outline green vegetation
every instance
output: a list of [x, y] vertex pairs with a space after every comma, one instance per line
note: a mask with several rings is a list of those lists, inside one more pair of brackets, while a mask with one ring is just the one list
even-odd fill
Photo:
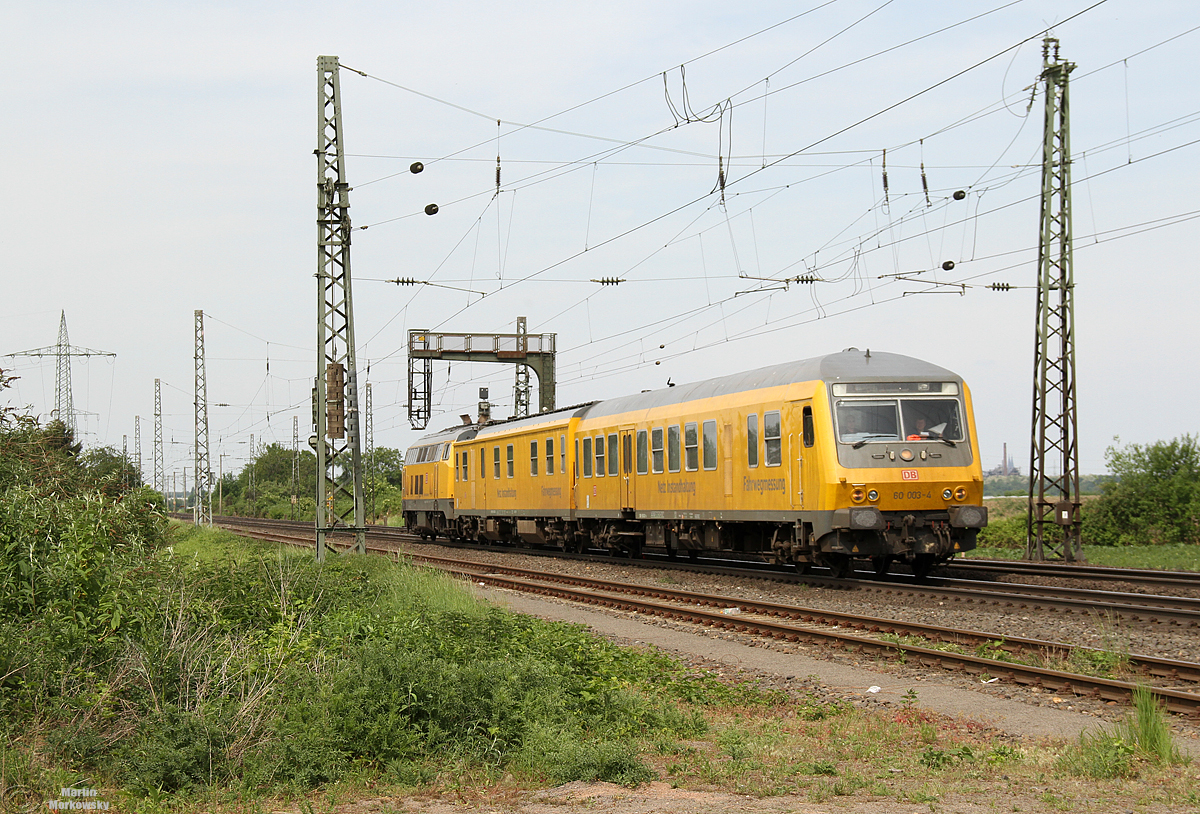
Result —
[[1085, 516], [1085, 539], [1096, 545], [1171, 545], [1200, 543], [1200, 443], [1195, 436], [1185, 435], [1179, 438], [1147, 445], [1111, 446], [1106, 453], [1106, 461], [1116, 479], [1106, 485], [1100, 498]]
[[1120, 725], [1093, 733], [1082, 733], [1077, 744], [1062, 756], [1061, 765], [1072, 773], [1104, 779], [1137, 777], [1144, 766], [1184, 765], [1190, 761], [1184, 759], [1174, 742], [1162, 708], [1152, 692], [1142, 685], [1134, 690], [1134, 710]]
[[[601, 779], [632, 784], [652, 777], [634, 742], [643, 737], [695, 737], [706, 732], [705, 718], [680, 704], [760, 704], [769, 698], [747, 687], [732, 688], [686, 670], [662, 655], [616, 647], [576, 626], [543, 622], [480, 605], [448, 577], [370, 557], [337, 558], [319, 567], [309, 554], [247, 543], [222, 532], [187, 530], [141, 568], [154, 578], [140, 584], [137, 612], [119, 619], [97, 613], [100, 645], [60, 638], [62, 613], [45, 611], [18, 621], [46, 632], [34, 642], [5, 634], [8, 681], [0, 712], [9, 724], [7, 735], [28, 768], [38, 753], [51, 764], [138, 795], [198, 793], [228, 787], [247, 794], [284, 790], [296, 792], [362, 775], [397, 783], [423, 783], [445, 774], [515, 772], [556, 781]], [[28, 801], [42, 799], [55, 784], [48, 769], [39, 779], [3, 778], [9, 794]]]
[[[270, 444], [256, 452], [253, 460], [239, 472], [223, 474], [218, 488], [213, 491], [214, 513], [281, 519], [299, 519], [310, 520], [314, 517], [316, 457], [310, 450], [300, 450], [296, 506], [292, 504], [293, 452], [278, 444]], [[402, 507], [403, 452], [383, 447], [374, 449], [374, 463], [364, 457], [363, 463], [364, 491], [368, 513], [374, 508], [374, 514], [367, 521], [389, 524], [391, 517], [400, 515]], [[253, 472], [253, 489], [250, 483]]]

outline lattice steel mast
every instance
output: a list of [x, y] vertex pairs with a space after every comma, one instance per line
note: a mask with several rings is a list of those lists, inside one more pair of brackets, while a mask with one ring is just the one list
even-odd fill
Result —
[[203, 310], [195, 310], [195, 399], [194, 403], [195, 425], [194, 466], [194, 485], [196, 497], [193, 503], [193, 515], [194, 525], [212, 525], [211, 487], [211, 473], [209, 447], [209, 434], [203, 324]]
[[1068, 77], [1076, 65], [1059, 58], [1057, 38], [1044, 39], [1042, 79], [1045, 91], [1045, 107], [1034, 379], [1029, 501], [1027, 520], [1027, 559], [1043, 561], [1048, 552], [1069, 562], [1083, 559], [1080, 545], [1079, 480], [1073, 287], [1072, 220], [1070, 197], [1070, 154]]
[[166, 489], [163, 442], [162, 423], [161, 380], [156, 377], [154, 388], [154, 448], [153, 452], [154, 464], [154, 489], [165, 495]]
[[141, 438], [140, 431], [140, 416], [135, 415], [134, 438], [134, 443], [138, 481], [139, 486], [144, 483], [144, 474], [142, 470]]
[[318, 203], [317, 336], [318, 366], [314, 389], [317, 468], [316, 544], [318, 561], [324, 560], [328, 530], [341, 526], [355, 533], [354, 552], [365, 553], [365, 508], [363, 499], [358, 399], [350, 265], [349, 187], [345, 173], [338, 57], [321, 55], [318, 59], [318, 116], [317, 169]]
[[[523, 363], [518, 363], [515, 372], [514, 397], [514, 414], [516, 418], [528, 417], [529, 413], [531, 386], [529, 366]], [[527, 322], [525, 316], [517, 316], [517, 352], [526, 353], [528, 348]]]

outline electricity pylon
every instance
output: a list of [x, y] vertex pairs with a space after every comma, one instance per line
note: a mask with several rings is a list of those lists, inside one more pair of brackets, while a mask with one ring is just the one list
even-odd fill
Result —
[[[317, 456], [316, 554], [318, 561], [324, 560], [328, 530], [340, 526], [355, 533], [355, 553], [365, 553], [365, 511], [362, 482], [360, 430], [350, 262], [349, 188], [345, 172], [338, 57], [321, 55], [318, 59], [318, 113], [317, 176], [318, 198], [317, 341], [318, 367], [315, 382], [315, 449]], [[339, 507], [338, 497], [346, 498]]]
[[9, 357], [22, 356], [39, 357], [56, 356], [56, 380], [54, 416], [60, 420], [75, 441], [78, 432], [76, 418], [77, 413], [74, 409], [72, 392], [70, 358], [74, 356], [101, 356], [116, 357], [115, 353], [94, 350], [70, 345], [68, 338], [65, 311], [61, 311], [58, 341], [56, 345], [8, 354]]
[[1080, 517], [1073, 281], [1068, 78], [1075, 65], [1059, 58], [1057, 38], [1044, 39], [1042, 79], [1045, 91], [1045, 108], [1040, 228], [1029, 503], [1027, 518], [1027, 560], [1044, 561], [1047, 550], [1068, 562], [1083, 560], [1080, 543]]

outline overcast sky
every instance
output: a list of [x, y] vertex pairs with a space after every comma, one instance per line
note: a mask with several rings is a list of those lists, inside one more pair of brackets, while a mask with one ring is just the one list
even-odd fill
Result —
[[[1112, 441], [1145, 443], [1198, 431], [1196, 217], [1200, 212], [1200, 8], [1193, 2], [818, 0], [783, 2], [435, 3], [49, 2], [3, 4], [2, 43], [9, 62], [2, 141], [7, 185], [0, 221], [5, 283], [0, 312], [0, 354], [53, 345], [65, 310], [72, 344], [117, 354], [73, 361], [73, 395], [86, 445], [134, 446], [134, 416], [140, 416], [143, 469], [151, 479], [155, 377], [162, 379], [167, 472], [191, 469], [194, 310], [205, 310], [212, 467], [242, 467], [250, 437], [291, 446], [293, 415], [308, 438], [315, 340], [317, 56], [339, 56], [353, 235], [352, 259], [360, 378], [373, 384], [375, 446], [406, 447], [418, 436], [406, 419], [406, 330], [507, 332], [525, 315], [531, 333], [557, 333], [560, 406], [857, 347], [917, 356], [961, 373], [973, 391], [984, 468], [999, 464], [1004, 443], [1023, 472], [1029, 464], [1042, 97], [1033, 98], [1047, 26], [1076, 67], [1071, 84], [1080, 457], [1084, 473], [1101, 472]], [[436, 364], [433, 430], [458, 422], [488, 386], [499, 417], [511, 413], [513, 370], [507, 366]], [[47, 418], [54, 405], [54, 358], [0, 359], [20, 380], [3, 398]], [[436, 284], [402, 287], [382, 281], [400, 277]], [[814, 284], [771, 282], [811, 274]]]

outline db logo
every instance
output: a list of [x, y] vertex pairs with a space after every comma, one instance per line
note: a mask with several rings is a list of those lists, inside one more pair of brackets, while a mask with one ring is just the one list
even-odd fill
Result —
[[919, 480], [919, 475], [918, 470], [912, 469], [905, 469], [900, 472], [903, 481], [914, 481]]

